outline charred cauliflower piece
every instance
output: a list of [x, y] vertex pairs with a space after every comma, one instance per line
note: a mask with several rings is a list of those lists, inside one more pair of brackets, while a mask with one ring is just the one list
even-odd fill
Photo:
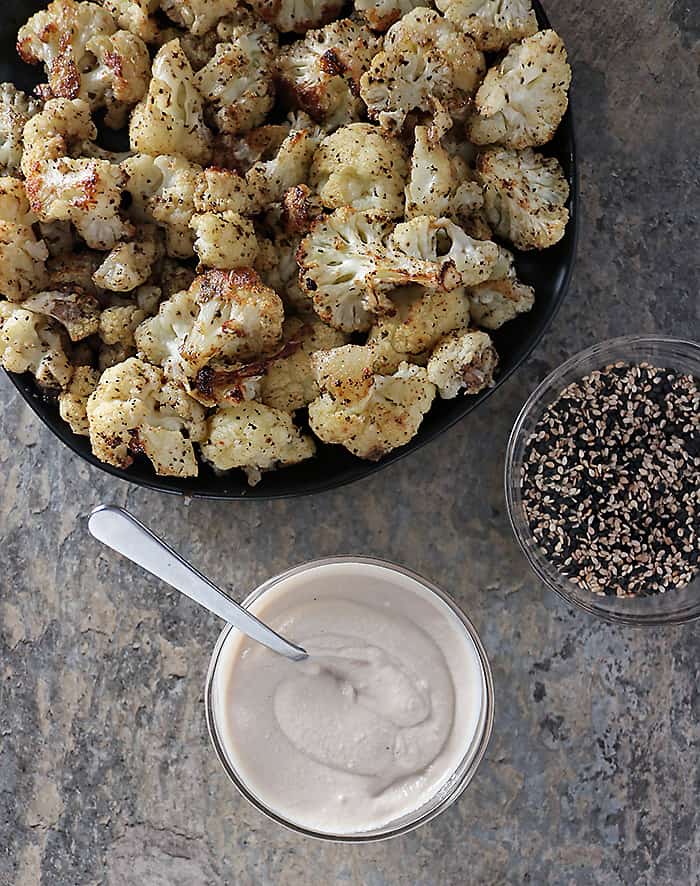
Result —
[[203, 407], [166, 381], [161, 370], [136, 358], [132, 357], [104, 371], [95, 390], [88, 399], [87, 410], [90, 440], [93, 452], [100, 460], [119, 468], [125, 468], [132, 464], [135, 454], [143, 453], [150, 459], [157, 474], [162, 476], [193, 477], [199, 473], [192, 442], [204, 439], [206, 431]]
[[546, 248], [556, 243], [563, 237], [569, 216], [566, 205], [569, 195], [569, 187], [559, 163], [555, 158], [547, 158], [530, 149], [518, 152], [490, 148], [477, 159], [477, 171], [483, 186], [486, 216], [495, 233], [511, 241], [517, 248], [525, 250]]
[[81, 291], [47, 291], [31, 296], [23, 302], [22, 306], [31, 311], [51, 318], [59, 322], [66, 330], [71, 341], [79, 341], [92, 335], [98, 330], [100, 309], [99, 304], [93, 296]]
[[168, 17], [177, 24], [195, 35], [203, 35], [212, 30], [222, 18], [236, 11], [238, 4], [237, 0], [161, 0], [161, 7]]
[[0, 364], [8, 371], [16, 373], [31, 372], [40, 386], [50, 390], [65, 388], [70, 383], [73, 368], [66, 353], [67, 344], [65, 335], [58, 324], [52, 319], [8, 302], [0, 302]]
[[423, 362], [423, 355], [433, 349], [443, 336], [457, 329], [465, 328], [469, 322], [470, 312], [466, 289], [460, 288], [449, 291], [430, 291], [417, 286], [410, 286], [392, 293], [392, 300], [397, 312], [392, 316], [382, 317], [370, 333], [367, 344], [372, 350], [374, 355], [373, 366], [377, 372], [394, 373], [402, 362]]
[[284, 140], [272, 160], [258, 160], [246, 173], [246, 186], [250, 196], [252, 212], [259, 212], [272, 203], [279, 202], [287, 190], [307, 180], [311, 162], [319, 140], [308, 128], [290, 132]]
[[16, 175], [20, 172], [23, 148], [23, 132], [25, 124], [39, 109], [39, 104], [33, 100], [29, 99], [11, 83], [1, 83], [0, 88], [0, 174]]
[[100, 288], [114, 292], [128, 292], [137, 288], [149, 279], [153, 265], [162, 256], [162, 247], [155, 230], [152, 226], [142, 225], [139, 231], [139, 239], [116, 245], [93, 274], [93, 281]]
[[169, 154], [180, 155], [194, 162], [206, 162], [211, 152], [211, 133], [205, 124], [203, 114], [203, 99], [195, 85], [192, 68], [180, 45], [179, 40], [174, 39], [160, 48], [153, 62], [151, 79], [146, 96], [133, 110], [129, 130], [130, 144], [133, 151], [153, 155]]
[[318, 30], [309, 31], [302, 40], [293, 43], [282, 50], [277, 58], [277, 77], [282, 93], [298, 107], [330, 128], [360, 119], [364, 106], [359, 96], [360, 77], [369, 68], [371, 60], [379, 48], [380, 40], [367, 28], [351, 19], [340, 19]]
[[516, 149], [542, 145], [551, 140], [568, 106], [568, 90], [571, 79], [571, 70], [567, 62], [566, 50], [560, 37], [552, 29], [539, 32], [517, 44], [512, 45], [499, 65], [489, 70], [475, 98], [476, 111], [467, 119], [467, 136], [477, 145], [499, 144]]
[[224, 269], [230, 269], [253, 266], [258, 250], [258, 244], [253, 223], [236, 212], [225, 211], [220, 213], [211, 212], [193, 215], [189, 225], [196, 235], [194, 249], [199, 258], [201, 267]]
[[447, 336], [434, 351], [428, 363], [427, 371], [429, 380], [438, 388], [440, 396], [445, 399], [452, 399], [462, 392], [466, 394], [476, 394], [493, 384], [493, 376], [498, 363], [498, 357], [488, 334], [481, 332], [456, 332]]
[[221, 408], [209, 419], [207, 437], [200, 447], [203, 458], [221, 472], [237, 468], [243, 469], [250, 485], [255, 485], [260, 481], [262, 472], [298, 463], [315, 455], [315, 446], [311, 437], [303, 434], [295, 426], [289, 413], [256, 402], [245, 401]]
[[378, 460], [396, 448], [405, 444], [415, 435], [435, 396], [435, 386], [428, 380], [425, 368], [402, 364], [394, 375], [375, 375], [372, 366], [372, 355], [369, 349], [353, 344], [331, 350], [318, 352], [311, 357], [314, 374], [322, 394], [309, 405], [309, 421], [311, 429], [324, 442], [342, 445], [355, 455], [365, 459]]
[[0, 293], [11, 301], [21, 301], [44, 286], [46, 282], [46, 267], [45, 263], [49, 253], [43, 240], [38, 240], [31, 225], [36, 219], [30, 208], [22, 180], [10, 177], [0, 177]]
[[143, 96], [149, 76], [150, 59], [144, 42], [128, 30], [119, 32], [111, 15], [96, 3], [67, 0], [53, 0], [46, 9], [36, 13], [19, 31], [17, 43], [18, 52], [24, 61], [31, 64], [44, 63], [49, 79], [48, 88], [43, 90], [44, 98], [59, 97], [70, 99], [81, 98], [89, 102], [92, 109], [107, 107], [106, 124], [117, 129], [124, 124], [129, 108]]
[[343, 7], [342, 0], [251, 0], [250, 4], [257, 15], [284, 33], [293, 32], [299, 34], [303, 34], [312, 28], [317, 28], [329, 22], [336, 17]]
[[204, 98], [213, 108], [213, 121], [218, 129], [226, 133], [238, 134], [261, 124], [274, 104], [273, 63], [277, 45], [276, 33], [267, 25], [260, 23], [253, 29], [238, 26], [232, 29], [229, 42], [217, 44], [213, 58], [195, 75], [195, 85]]
[[89, 105], [81, 99], [71, 100], [59, 98], [47, 101], [41, 110], [28, 120], [23, 131], [24, 151], [21, 161], [22, 173], [27, 177], [40, 166], [49, 161], [69, 157], [77, 158], [84, 154], [97, 135], [97, 130], [92, 120]]
[[407, 171], [407, 151], [400, 141], [382, 132], [378, 127], [362, 123], [356, 123], [340, 128], [323, 140], [314, 156], [310, 172], [310, 183], [317, 191], [324, 206], [333, 209], [349, 205], [356, 209], [380, 212], [392, 218], [403, 215], [403, 192]]
[[311, 355], [317, 351], [338, 347], [347, 343], [347, 337], [343, 333], [329, 327], [317, 319], [306, 322], [297, 318], [290, 318], [285, 321], [283, 333], [286, 345], [293, 344], [293, 348], [287, 348], [289, 353], [269, 362], [262, 377], [260, 394], [259, 398], [264, 404], [283, 411], [292, 412], [307, 405], [319, 395], [319, 390], [311, 370]]
[[[487, 241], [478, 241], [470, 237], [457, 225], [446, 218], [436, 218], [429, 216], [419, 216], [396, 226], [388, 242], [389, 252], [399, 259], [411, 261], [417, 266], [414, 280], [432, 288], [450, 289], [460, 285], [467, 286], [475, 285], [490, 278], [499, 256], [499, 247], [494, 243]], [[418, 269], [423, 269], [423, 274], [419, 276]]]
[[530, 0], [436, 0], [437, 7], [449, 19], [459, 26], [474, 39], [479, 49], [485, 52], [497, 52], [505, 49], [511, 44], [536, 33], [538, 29], [537, 19]]
[[89, 426], [87, 416], [87, 400], [96, 387], [99, 379], [99, 372], [89, 366], [77, 366], [74, 371], [69, 386], [58, 396], [59, 410], [60, 417], [70, 426], [73, 433], [83, 436], [89, 436]]
[[355, 0], [354, 4], [355, 8], [367, 21], [370, 27], [376, 31], [385, 31], [391, 26], [414, 8], [428, 6], [428, 0]]
[[323, 205], [319, 197], [306, 184], [299, 184], [287, 189], [283, 194], [279, 207], [279, 221], [282, 231], [288, 235], [302, 234], [308, 232], [317, 218], [323, 214]]
[[469, 294], [469, 300], [471, 317], [475, 325], [485, 329], [493, 330], [497, 329], [520, 314], [530, 311], [534, 305], [535, 293], [532, 287], [525, 285], [510, 277], [488, 281], [472, 288]]
[[389, 29], [385, 38], [383, 51], [375, 56], [368, 71], [361, 78], [361, 95], [367, 106], [370, 118], [378, 121], [387, 131], [400, 131], [409, 112], [415, 110], [434, 111], [436, 100], [444, 105], [453, 117], [463, 115], [468, 101], [476, 90], [485, 70], [485, 59], [473, 41], [452, 23], [433, 10], [418, 8], [411, 11]]

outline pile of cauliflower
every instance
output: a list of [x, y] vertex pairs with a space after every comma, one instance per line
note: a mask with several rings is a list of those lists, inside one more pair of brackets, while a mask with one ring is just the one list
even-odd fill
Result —
[[[553, 30], [540, 31], [529, 0], [435, 0], [437, 10], [418, 0], [356, 0], [352, 9], [336, 0], [158, 0], [54, 0], [19, 29], [17, 48], [22, 59], [45, 70], [45, 80], [30, 97], [6, 82], [0, 89], [0, 360], [10, 373], [32, 373], [41, 391], [57, 398], [61, 416], [74, 433], [88, 436], [96, 458], [123, 470], [144, 455], [159, 476], [194, 477], [203, 461], [218, 471], [242, 469], [253, 484], [267, 471], [313, 457], [317, 440], [342, 446], [360, 458], [377, 460], [413, 438], [435, 399], [475, 394], [492, 384], [498, 361], [490, 333], [532, 307], [535, 292], [517, 279], [511, 245], [519, 250], [546, 249], [562, 239], [568, 219], [568, 186], [559, 162], [537, 150], [551, 140], [566, 110], [570, 73], [563, 42]], [[128, 126], [129, 150], [118, 154], [102, 147], [100, 133]]]

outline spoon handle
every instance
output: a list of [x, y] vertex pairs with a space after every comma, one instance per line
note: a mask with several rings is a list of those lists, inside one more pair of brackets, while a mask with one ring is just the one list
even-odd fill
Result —
[[250, 637], [277, 653], [294, 660], [301, 660], [307, 657], [306, 651], [283, 638], [239, 605], [124, 509], [114, 506], [103, 506], [94, 509], [88, 519], [88, 529], [96, 539], [220, 617]]

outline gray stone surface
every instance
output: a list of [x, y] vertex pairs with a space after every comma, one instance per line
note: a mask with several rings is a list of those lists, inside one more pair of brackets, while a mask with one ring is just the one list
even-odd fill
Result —
[[[2, 405], [0, 520], [0, 883], [21, 886], [197, 886], [201, 884], [368, 884], [692, 884], [700, 881], [697, 628], [644, 631], [608, 626], [564, 606], [533, 579], [511, 536], [504, 511], [501, 478], [506, 437], [519, 405], [547, 371], [575, 350], [612, 335], [657, 331], [698, 337], [698, 184], [700, 19], [696, 0], [592, 0], [586, 3], [549, 0], [550, 17], [566, 39], [575, 67], [575, 102], [581, 160], [583, 219], [576, 281], [548, 336], [529, 363], [479, 411], [433, 445], [370, 479], [340, 491], [300, 501], [232, 504], [190, 503], [129, 487], [80, 462], [51, 437], [3, 378], [0, 383]], [[83, 521], [91, 506], [101, 502], [124, 503], [239, 597], [268, 576], [306, 558], [343, 552], [380, 555], [419, 570], [452, 592], [474, 619], [493, 662], [497, 695], [495, 735], [474, 784], [448, 812], [418, 832], [385, 844], [349, 847], [306, 841], [270, 824], [236, 795], [207, 745], [201, 687], [219, 625], [189, 602], [151, 586], [147, 578], [90, 542]]]

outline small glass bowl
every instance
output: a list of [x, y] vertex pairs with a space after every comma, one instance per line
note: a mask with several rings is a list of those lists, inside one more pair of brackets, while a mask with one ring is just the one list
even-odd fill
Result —
[[683, 588], [651, 596], [622, 597], [598, 595], [584, 590], [559, 572], [543, 553], [532, 534], [524, 511], [521, 482], [526, 443], [546, 409], [566, 386], [592, 372], [617, 361], [636, 363], [646, 361], [657, 366], [683, 372], [700, 379], [700, 344], [658, 336], [629, 336], [603, 342], [581, 352], [569, 359], [547, 376], [527, 400], [514, 424], [508, 444], [505, 467], [505, 489], [508, 514], [515, 535], [533, 570], [543, 583], [566, 601], [608, 621], [639, 626], [685, 623], [700, 617], [700, 576]]
[[219, 660], [227, 638], [235, 628], [228, 626], [222, 631], [212, 654], [205, 687], [205, 708], [207, 725], [211, 741], [219, 760], [230, 779], [244, 797], [261, 812], [277, 823], [304, 836], [340, 843], [363, 843], [380, 841], [407, 833], [431, 820], [449, 807], [462, 793], [472, 780], [485, 753], [492, 731], [494, 715], [494, 690], [491, 670], [484, 648], [472, 623], [447, 594], [425, 579], [409, 570], [382, 560], [364, 557], [331, 557], [302, 564], [268, 580], [249, 595], [242, 604], [246, 608], [279, 583], [297, 574], [329, 565], [351, 564], [388, 570], [411, 579], [436, 596], [446, 606], [462, 625], [465, 639], [476, 654], [481, 672], [481, 696], [483, 701], [475, 734], [455, 770], [447, 782], [422, 806], [379, 829], [346, 834], [310, 830], [287, 819], [268, 806], [251, 790], [237, 771], [226, 750], [217, 721], [217, 711], [215, 678]]

